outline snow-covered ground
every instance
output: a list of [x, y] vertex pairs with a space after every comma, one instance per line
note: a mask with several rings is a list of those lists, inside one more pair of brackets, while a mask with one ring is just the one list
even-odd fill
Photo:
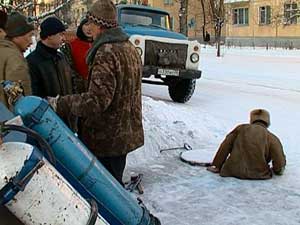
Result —
[[[300, 51], [253, 49], [223, 49], [223, 57], [215, 58], [215, 49], [211, 48], [202, 49], [201, 67], [203, 71], [203, 77], [198, 81], [195, 93], [191, 100], [185, 104], [175, 104], [169, 98], [166, 86], [143, 85], [143, 109], [145, 137], [145, 146], [129, 155], [127, 169], [127, 177], [130, 172], [143, 173], [145, 193], [140, 196], [150, 211], [160, 218], [163, 225], [220, 225], [289, 225], [300, 224], [300, 157], [299, 140], [300, 128], [299, 124], [300, 118]], [[187, 141], [194, 149], [210, 150], [213, 155], [226, 134], [238, 124], [248, 122], [250, 110], [255, 108], [266, 108], [271, 114], [271, 125], [270, 130], [280, 137], [287, 157], [287, 167], [284, 175], [270, 180], [260, 181], [239, 180], [234, 178], [223, 178], [207, 171], [202, 167], [194, 167], [180, 161], [178, 156], [181, 150], [159, 153], [159, 149], [181, 146]]]

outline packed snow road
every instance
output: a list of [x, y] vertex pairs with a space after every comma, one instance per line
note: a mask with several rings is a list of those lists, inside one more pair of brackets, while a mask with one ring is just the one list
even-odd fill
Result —
[[[127, 170], [127, 176], [132, 172], [144, 174], [143, 184], [145, 192], [141, 197], [148, 208], [160, 218], [163, 225], [199, 225], [203, 224], [242, 225], [289, 225], [300, 224], [300, 162], [299, 137], [300, 129], [299, 125], [300, 117], [300, 76], [298, 70], [300, 63], [300, 51], [275, 50], [267, 51], [263, 49], [225, 49], [221, 58], [215, 58], [215, 49], [207, 48], [202, 51], [202, 63], [203, 77], [198, 81], [195, 93], [191, 100], [185, 104], [174, 103], [169, 99], [166, 87], [149, 85], [143, 85], [143, 105], [145, 137], [145, 146], [129, 155]], [[251, 181], [220, 177], [207, 171], [201, 167], [194, 167], [179, 161], [180, 150], [170, 151], [159, 153], [159, 149], [181, 146], [187, 141], [194, 149], [207, 149], [214, 153], [225, 136], [236, 124], [248, 122], [249, 111], [255, 108], [264, 108], [270, 111], [271, 117], [271, 130], [281, 139], [287, 158], [287, 167], [283, 176], [264, 181]]]

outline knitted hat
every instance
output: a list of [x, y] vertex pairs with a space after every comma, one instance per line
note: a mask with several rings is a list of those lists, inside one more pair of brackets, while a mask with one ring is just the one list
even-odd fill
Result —
[[35, 29], [33, 23], [30, 23], [27, 17], [17, 12], [11, 12], [13, 13], [9, 14], [7, 20], [5, 28], [6, 35], [11, 38], [21, 36]]
[[5, 11], [1, 10], [0, 11], [0, 28], [3, 29], [5, 28], [5, 25], [7, 21], [7, 15]]
[[117, 21], [116, 8], [114, 4], [111, 0], [99, 0], [95, 2], [87, 13], [87, 18], [88, 20], [92, 20], [95, 23], [106, 28], [113, 28], [117, 26]]
[[54, 17], [48, 17], [41, 23], [40, 28], [40, 35], [41, 39], [44, 39], [48, 37], [49, 36], [57, 34], [65, 31], [66, 30], [64, 25], [58, 18]]
[[263, 109], [256, 109], [252, 111], [251, 110], [250, 117], [250, 122], [251, 124], [257, 121], [261, 121], [265, 122], [267, 126], [270, 126], [270, 116], [269, 112]]

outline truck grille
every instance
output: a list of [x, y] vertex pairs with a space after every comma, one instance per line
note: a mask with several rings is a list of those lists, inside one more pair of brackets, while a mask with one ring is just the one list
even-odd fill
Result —
[[187, 56], [187, 51], [188, 45], [184, 44], [172, 44], [161, 42], [149, 40], [146, 40], [145, 45], [145, 60], [144, 65], [157, 66], [164, 68], [183, 69], [185, 69], [185, 67]]

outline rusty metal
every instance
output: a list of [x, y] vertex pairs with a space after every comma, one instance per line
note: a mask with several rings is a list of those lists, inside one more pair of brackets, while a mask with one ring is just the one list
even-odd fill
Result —
[[[8, 103], [11, 107], [22, 95], [23, 97], [24, 91], [21, 82], [22, 81], [17, 81], [19, 82], [13, 82], [5, 87], [4, 86], [4, 90], [8, 98]], [[5, 81], [1, 81], [0, 83], [3, 84], [4, 82]]]

